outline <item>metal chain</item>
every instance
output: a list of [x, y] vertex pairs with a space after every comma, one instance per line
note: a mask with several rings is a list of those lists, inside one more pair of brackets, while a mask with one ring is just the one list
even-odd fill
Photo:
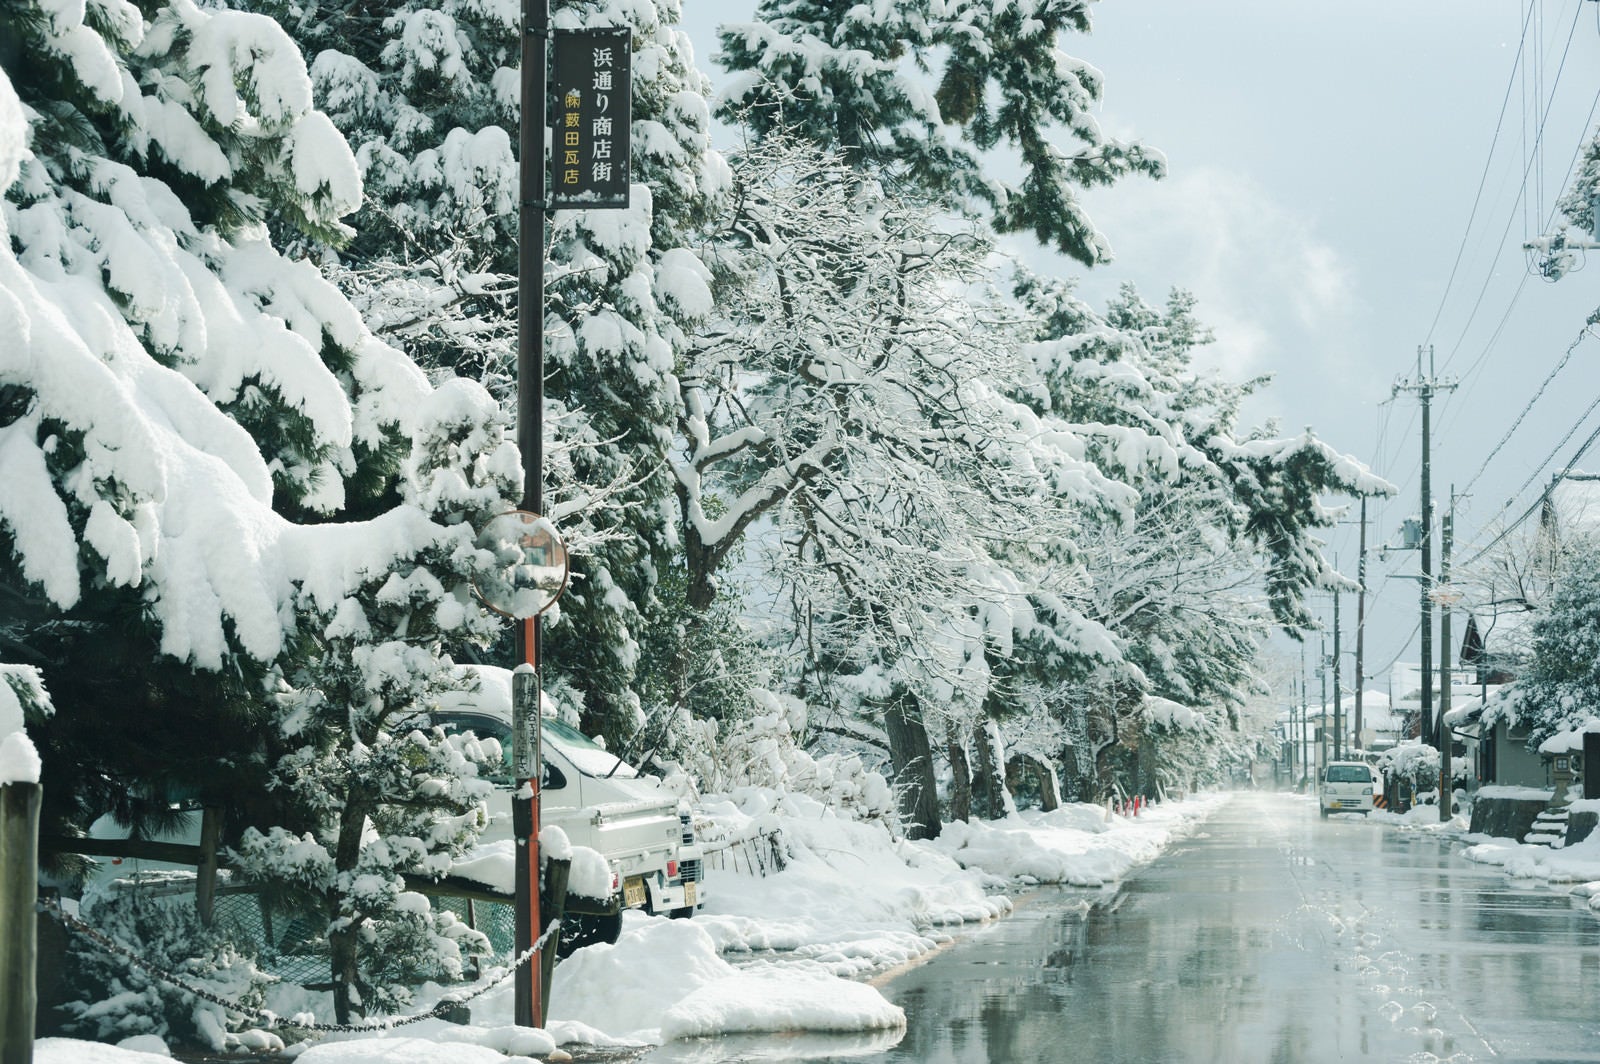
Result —
[[358, 1032], [390, 1029], [437, 1017], [444, 1012], [468, 1003], [502, 984], [533, 957], [559, 929], [562, 920], [555, 918], [534, 944], [522, 954], [503, 973], [474, 990], [445, 997], [431, 1009], [423, 1013], [357, 1024], [332, 1024], [304, 1023], [263, 1010], [253, 1009], [228, 1000], [188, 981], [185, 977], [152, 964], [127, 947], [61, 909], [57, 901], [51, 899], [39, 902], [38, 908], [68, 928], [78, 932], [102, 947], [125, 958], [135, 966], [186, 993], [229, 1010], [265, 1028], [286, 1027], [315, 1032]]

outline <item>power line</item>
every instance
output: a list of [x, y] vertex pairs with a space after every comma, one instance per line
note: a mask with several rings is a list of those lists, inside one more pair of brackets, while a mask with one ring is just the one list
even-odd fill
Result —
[[1369, 671], [1366, 678], [1374, 678], [1391, 670], [1409, 648], [1410, 640], [1420, 631], [1421, 623], [1420, 618], [1412, 630], [1401, 642], [1400, 648], [1390, 660], [1381, 668]]
[[1588, 333], [1587, 325], [1572, 342], [1506, 431], [1462, 490], [1464, 494], [1469, 493], [1472, 487], [1483, 474], [1491, 462], [1510, 439], [1523, 422], [1535, 404], [1544, 394], [1551, 382], [1570, 361], [1577, 348]]
[[[1565, 67], [1581, 10], [1581, 5], [1574, 17], [1567, 41], [1547, 98], [1540, 92], [1538, 97], [1543, 103], [1543, 111], [1539, 118], [1531, 153], [1523, 169], [1519, 196], [1511, 211], [1496, 247], [1502, 249], [1516, 219], [1518, 204], [1524, 207], [1524, 228], [1527, 229], [1526, 208], [1528, 204], [1528, 188], [1530, 175], [1542, 158], [1542, 142], [1551, 107]], [[1458, 352], [1481, 308], [1484, 297], [1495, 275], [1495, 262], [1491, 261], [1490, 266], [1471, 311], [1459, 337], [1444, 360], [1444, 368], [1448, 368]], [[1537, 195], [1539, 183], [1535, 181], [1535, 190]]]
[[1532, 6], [1523, 21], [1521, 40], [1504, 95], [1495, 130], [1485, 162], [1466, 227], [1436, 313], [1423, 342], [1428, 343], [1432, 338], [1441, 316], [1462, 261], [1489, 174], [1496, 147], [1501, 133], [1512, 90], [1517, 83], [1517, 74], [1522, 62], [1532, 11]]
[[[1558, 454], [1561, 447], [1565, 445], [1600, 404], [1598, 396], [1572, 426], [1553, 450], [1536, 468], [1517, 490], [1516, 494], [1502, 506], [1495, 516], [1505, 511], [1516, 497], [1525, 491]], [[1509, 536], [1517, 528], [1539, 510], [1549, 489], [1545, 490], [1533, 504], [1489, 542], [1460, 565], [1468, 565], [1473, 563]], [[1561, 480], [1600, 438], [1600, 428], [1597, 428], [1572, 455], [1553, 479], [1552, 487]], [[1573, 346], [1588, 333], [1587, 327]]]
[[1470, 381], [1461, 397], [1463, 401], [1470, 396], [1478, 378], [1477, 374], [1503, 333], [1526, 287], [1530, 274], [1525, 272], [1522, 276], [1507, 308], [1483, 349], [1462, 376], [1462, 381]]

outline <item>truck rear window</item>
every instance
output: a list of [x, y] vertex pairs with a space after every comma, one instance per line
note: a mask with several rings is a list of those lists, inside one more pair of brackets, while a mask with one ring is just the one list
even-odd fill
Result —
[[1372, 777], [1369, 769], [1363, 766], [1336, 766], [1327, 768], [1327, 782], [1334, 783], [1371, 783]]

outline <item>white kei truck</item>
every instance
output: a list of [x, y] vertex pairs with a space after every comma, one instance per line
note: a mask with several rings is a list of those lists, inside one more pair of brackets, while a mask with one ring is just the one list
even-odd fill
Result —
[[[622, 910], [635, 909], [682, 918], [691, 916], [702, 903], [700, 854], [688, 809], [655, 778], [641, 773], [569, 725], [545, 715], [540, 739], [544, 773], [541, 791], [541, 826], [558, 825], [573, 845], [591, 848], [606, 858], [613, 874], [611, 897], [589, 901], [568, 898], [569, 921], [574, 933], [562, 935], [563, 952], [597, 941], [614, 942], [620, 931]], [[449, 696], [433, 714], [434, 722], [453, 732], [468, 732], [499, 742], [504, 758], [489, 802], [490, 822], [482, 841], [490, 843], [511, 838], [511, 671], [487, 666], [469, 666], [479, 677], [479, 690]]]

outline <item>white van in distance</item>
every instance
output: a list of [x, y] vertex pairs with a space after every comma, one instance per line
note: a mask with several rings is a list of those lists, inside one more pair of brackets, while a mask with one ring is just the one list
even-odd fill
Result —
[[1327, 764], [1322, 774], [1319, 789], [1319, 801], [1322, 817], [1338, 812], [1360, 812], [1366, 815], [1373, 810], [1376, 781], [1376, 775], [1371, 766], [1362, 761], [1335, 761]]

